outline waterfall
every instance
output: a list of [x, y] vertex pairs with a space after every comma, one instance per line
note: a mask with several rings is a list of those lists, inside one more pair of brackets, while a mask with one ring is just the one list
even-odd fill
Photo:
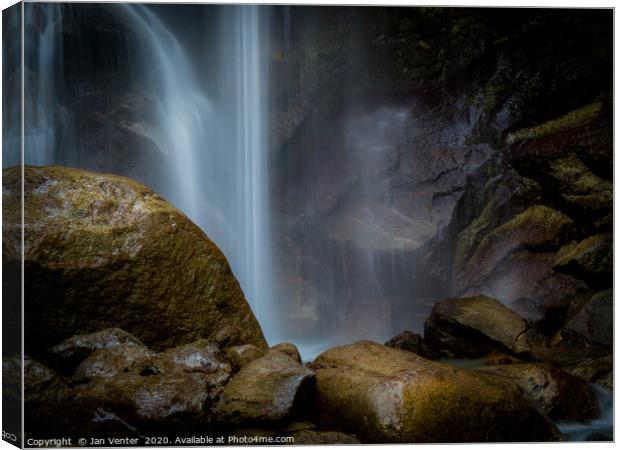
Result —
[[[269, 341], [279, 334], [272, 306], [267, 157], [268, 148], [266, 36], [268, 6], [218, 6], [209, 10], [209, 23], [215, 24], [214, 30], [205, 24], [198, 34], [204, 41], [193, 46], [204, 49], [202, 56], [190, 55], [187, 42], [181, 42], [157, 8], [138, 4], [117, 4], [104, 7], [112, 19], [127, 28], [117, 43], [125, 53], [121, 59], [115, 46], [110, 52], [108, 41], [82, 41], [82, 33], [92, 22], [93, 9], [39, 3], [26, 5], [26, 164], [41, 165], [57, 164], [99, 171], [110, 171], [136, 178], [148, 185], [182, 211], [212, 239], [224, 253]], [[87, 98], [86, 112], [76, 110], [76, 102], [85, 101], [81, 89], [112, 104], [112, 114], [124, 105], [123, 93], [132, 93], [136, 85], [144, 94], [149, 120], [155, 120], [150, 129], [142, 118], [132, 117], [145, 112], [129, 109], [129, 117], [103, 119], [90, 129], [77, 125], [81, 115], [94, 116]], [[109, 159], [111, 149], [92, 146], [93, 135], [104, 134], [104, 147], [112, 147], [120, 140], [112, 135], [119, 130], [130, 130], [150, 144], [145, 149], [122, 148], [121, 152], [133, 150], [138, 156], [139, 173]], [[76, 56], [92, 66], [77, 74], [67, 74], [63, 56], [65, 27], [79, 30], [72, 45], [85, 53]], [[97, 63], [121, 73], [114, 81], [114, 92], [107, 92], [91, 80], [98, 75]], [[106, 60], [98, 61], [89, 54], [94, 44]], [[4, 162], [6, 166], [20, 164], [17, 160]], [[13, 133], [18, 140], [18, 126]], [[100, 91], [93, 94], [93, 85]]]
[[[221, 7], [216, 12], [215, 57], [210, 63], [209, 78], [214, 84], [209, 94], [200, 79], [201, 74], [192, 66], [181, 45], [152, 12], [140, 5], [120, 5], [142, 37], [150, 44], [156, 66], [156, 74], [151, 80], [153, 92], [158, 93], [157, 117], [164, 139], [158, 146], [169, 153], [173, 171], [165, 184], [153, 179], [150, 184], [197, 223], [224, 252], [269, 340], [276, 332], [276, 324], [273, 319], [269, 246], [267, 151], [266, 65], [264, 59], [265, 18], [259, 6]], [[144, 60], [142, 69], [146, 72], [148, 60]]]

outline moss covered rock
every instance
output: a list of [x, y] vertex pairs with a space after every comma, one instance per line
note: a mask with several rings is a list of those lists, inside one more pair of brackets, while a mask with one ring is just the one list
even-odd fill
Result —
[[238, 424], [277, 422], [290, 417], [295, 413], [299, 406], [308, 396], [314, 381], [314, 376], [313, 372], [281, 351], [271, 349], [266, 355], [251, 362], [243, 367], [224, 388], [220, 401], [215, 410], [219, 422]]
[[547, 244], [561, 242], [564, 235], [573, 223], [571, 219], [562, 213], [544, 205], [534, 205], [512, 219], [491, 231], [482, 240], [474, 252], [461, 273], [457, 274], [456, 280], [459, 289], [464, 289], [468, 287], [479, 285], [484, 279], [492, 274], [498, 264], [518, 248], [526, 245], [535, 247]]
[[331, 349], [317, 357], [310, 367], [316, 372], [317, 386], [317, 411], [326, 426], [336, 426], [343, 431], [356, 434], [362, 442], [375, 443], [418, 442], [454, 442], [543, 441], [555, 439], [558, 435], [555, 427], [538, 413], [535, 407], [522, 396], [518, 387], [495, 378], [427, 360], [415, 354], [386, 347], [370, 341], [361, 341], [354, 344]]
[[557, 271], [568, 274], [584, 280], [593, 287], [604, 287], [611, 286], [613, 279], [613, 236], [609, 233], [591, 236], [578, 243], [573, 243], [566, 246], [561, 249], [555, 262], [554, 267]]
[[[26, 167], [24, 185], [25, 207], [25, 276], [28, 287], [25, 296], [26, 349], [41, 351], [73, 335], [93, 332], [112, 327], [123, 328], [154, 349], [159, 350], [205, 338], [222, 345], [251, 344], [267, 348], [262, 332], [222, 252], [186, 216], [144, 185], [123, 177], [53, 166], [49, 167]], [[20, 168], [4, 170], [3, 203], [19, 205], [21, 178]], [[18, 230], [7, 230], [3, 251], [6, 265], [19, 264], [20, 246]], [[7, 223], [19, 223], [18, 218], [8, 218]], [[20, 207], [6, 209], [19, 214]]]
[[528, 396], [534, 400], [551, 419], [557, 421], [584, 422], [597, 418], [599, 413], [597, 400], [584, 381], [548, 364], [533, 363], [525, 364], [509, 364], [498, 366], [489, 366], [478, 369], [486, 373], [491, 373], [509, 380], [519, 386]]
[[468, 357], [475, 358], [483, 356], [494, 350], [511, 353], [528, 352], [532, 346], [538, 344], [535, 331], [528, 327], [527, 322], [513, 311], [494, 299], [484, 296], [464, 298], [445, 299], [436, 303], [425, 323], [425, 340], [431, 347], [445, 356], [454, 357]]

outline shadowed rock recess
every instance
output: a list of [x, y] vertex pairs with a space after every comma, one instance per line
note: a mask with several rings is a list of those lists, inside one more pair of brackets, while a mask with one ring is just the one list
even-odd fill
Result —
[[[51, 88], [39, 65], [47, 60], [55, 93], [37, 98], [27, 154], [51, 150], [24, 168], [24, 241], [21, 247], [21, 167], [3, 169], [3, 279], [20, 280], [22, 249], [25, 280], [25, 426], [27, 437], [55, 438], [60, 430], [69, 437], [143, 437], [191, 438], [198, 434], [289, 439], [296, 444], [511, 442], [613, 439], [613, 11], [600, 9], [270, 7], [163, 4], [145, 6], [30, 3], [29, 22], [39, 40], [25, 63], [30, 90], [44, 94]], [[21, 364], [17, 346], [3, 355], [3, 394], [20, 404]], [[3, 81], [16, 90], [20, 74], [8, 73]], [[5, 321], [5, 330], [16, 328], [17, 318]]]

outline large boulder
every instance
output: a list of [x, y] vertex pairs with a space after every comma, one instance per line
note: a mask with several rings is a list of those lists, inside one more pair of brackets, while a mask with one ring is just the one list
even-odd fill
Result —
[[[60, 167], [28, 167], [24, 175], [25, 216], [24, 231], [24, 274], [28, 287], [25, 296], [26, 349], [40, 351], [58, 343], [72, 335], [95, 332], [110, 327], [120, 327], [131, 333], [151, 348], [159, 350], [204, 338], [226, 346], [250, 343], [266, 349], [262, 332], [222, 252], [186, 216], [144, 185], [123, 177]], [[4, 170], [3, 203], [19, 205], [21, 196], [21, 168]], [[19, 265], [21, 250], [18, 228], [7, 231], [3, 247], [4, 265]], [[7, 217], [6, 223], [19, 223], [18, 217]], [[20, 207], [4, 209], [18, 215]]]
[[548, 364], [538, 363], [528, 363], [524, 364], [509, 364], [498, 366], [488, 366], [478, 369], [486, 373], [490, 373], [512, 381], [522, 389], [529, 397], [533, 399], [552, 420], [572, 422], [586, 422], [598, 417], [599, 411], [596, 398], [584, 381]]
[[294, 415], [301, 403], [309, 396], [314, 380], [314, 373], [281, 351], [271, 349], [266, 355], [247, 364], [238, 372], [224, 388], [220, 401], [215, 410], [218, 420], [225, 423], [264, 423], [281, 421]]
[[437, 301], [425, 323], [425, 341], [433, 348], [445, 356], [452, 357], [464, 357], [477, 358], [489, 353], [493, 350], [515, 354], [529, 351], [532, 346], [538, 345], [538, 337], [534, 329], [528, 327], [528, 323], [517, 314], [494, 299], [484, 296], [448, 299]]
[[356, 434], [362, 442], [373, 443], [418, 442], [485, 442], [510, 441], [545, 441], [558, 438], [557, 429], [537, 412], [535, 407], [523, 397], [518, 387], [492, 377], [427, 360], [415, 354], [386, 347], [370, 341], [361, 341], [354, 344], [331, 349], [317, 357], [310, 367], [316, 372], [317, 409], [320, 419], [325, 425]]

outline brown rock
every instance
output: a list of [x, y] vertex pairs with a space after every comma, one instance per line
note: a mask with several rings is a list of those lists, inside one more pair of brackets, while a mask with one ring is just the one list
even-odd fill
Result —
[[420, 334], [407, 330], [406, 330], [387, 341], [384, 345], [397, 349], [415, 353], [425, 358], [432, 359], [437, 356], [429, 346], [425, 343], [423, 338]]
[[334, 348], [320, 355], [310, 366], [316, 371], [317, 410], [321, 420], [346, 432], [354, 433], [365, 443], [542, 441], [558, 438], [557, 429], [537, 412], [534, 406], [523, 397], [518, 387], [492, 377], [427, 360], [415, 354], [390, 348], [368, 341], [361, 341], [351, 345]]
[[596, 399], [584, 381], [548, 364], [538, 363], [525, 363], [483, 367], [479, 369], [487, 373], [491, 373], [512, 381], [522, 389], [529, 397], [533, 399], [552, 420], [559, 421], [584, 422], [597, 418], [599, 413], [598, 406]]
[[158, 354], [145, 348], [131, 345], [120, 345], [112, 348], [97, 350], [82, 362], [72, 378], [75, 395], [74, 406], [96, 419], [103, 411], [110, 417], [114, 417], [143, 431], [192, 429], [197, 426], [203, 426], [210, 421], [209, 412], [222, 387], [229, 380], [230, 366], [220, 356], [216, 346], [202, 340]]
[[486, 278], [492, 274], [498, 264], [511, 253], [523, 245], [534, 246], [560, 241], [562, 237], [572, 225], [572, 220], [562, 213], [543, 205], [535, 205], [490, 232], [483, 238], [464, 268], [456, 277], [457, 287], [460, 291], [480, 285]]
[[[43, 350], [73, 335], [95, 332], [110, 327], [121, 327], [157, 351], [203, 338], [226, 346], [251, 343], [265, 349], [266, 344], [260, 328], [222, 252], [186, 216], [144, 185], [123, 177], [53, 166], [25, 168], [24, 194], [25, 198], [25, 276], [29, 287], [25, 298], [26, 316], [26, 349]], [[18, 205], [21, 197], [21, 168], [4, 170], [3, 202]], [[21, 249], [18, 232], [7, 231], [3, 248], [6, 265], [19, 264]], [[9, 217], [6, 223], [19, 223], [18, 218]], [[20, 208], [7, 208], [9, 212], [19, 213]]]
[[436, 303], [425, 323], [425, 340], [431, 347], [445, 356], [477, 358], [485, 355], [493, 350], [510, 353], [519, 353], [529, 351], [531, 346], [535, 344], [535, 337], [533, 332], [522, 318], [496, 300], [485, 296], [479, 296], [466, 298], [445, 299]]
[[564, 246], [555, 262], [554, 268], [558, 271], [565, 273], [584, 280], [592, 287], [597, 288], [611, 286], [613, 279], [613, 238], [611, 234], [602, 234], [591, 236], [576, 244], [572, 244]]
[[50, 351], [59, 367], [65, 373], [72, 373], [82, 360], [98, 349], [111, 348], [120, 345], [125, 345], [143, 347], [144, 345], [136, 338], [130, 334], [118, 328], [111, 328], [101, 331], [84, 335], [76, 335], [69, 338], [53, 347]]
[[226, 352], [226, 356], [229, 362], [231, 363], [233, 370], [237, 371], [249, 363], [265, 355], [267, 351], [252, 344], [246, 344], [244, 345], [229, 347]]
[[294, 344], [290, 343], [281, 343], [271, 347], [271, 350], [279, 351], [287, 355], [297, 362], [301, 364], [302, 360], [299, 352], [297, 348]]
[[266, 355], [247, 364], [237, 373], [225, 387], [215, 412], [219, 420], [227, 423], [262, 422], [270, 422], [279, 421], [291, 416], [300, 402], [306, 398], [314, 380], [313, 372], [279, 351], [270, 350]]
[[330, 431], [304, 430], [296, 432], [291, 435], [294, 439], [293, 445], [337, 445], [356, 444], [360, 444], [360, 441], [355, 437], [345, 433]]

